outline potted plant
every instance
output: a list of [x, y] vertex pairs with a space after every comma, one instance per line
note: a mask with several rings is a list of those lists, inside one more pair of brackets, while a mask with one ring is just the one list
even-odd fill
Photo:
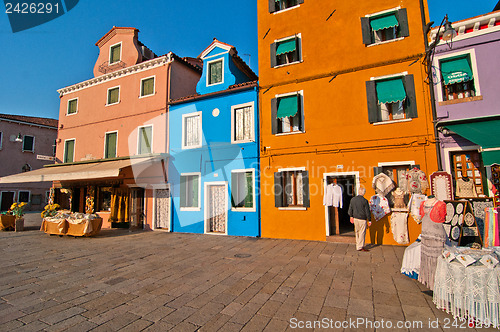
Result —
[[15, 216], [15, 229], [16, 231], [20, 231], [24, 230], [24, 217], [23, 219], [24, 214], [24, 210], [27, 204], [27, 203], [23, 202], [19, 203], [15, 202], [11, 206], [9, 211]]
[[45, 206], [44, 210], [41, 214], [42, 219], [43, 218], [47, 218], [54, 217], [57, 213], [57, 211], [61, 208], [59, 204], [49, 204]]

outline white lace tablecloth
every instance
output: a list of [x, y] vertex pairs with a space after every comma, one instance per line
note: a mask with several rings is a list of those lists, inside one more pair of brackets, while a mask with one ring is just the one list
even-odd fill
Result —
[[499, 265], [492, 269], [482, 265], [471, 265], [466, 267], [456, 260], [449, 262], [441, 256], [438, 259], [433, 294], [433, 301], [438, 309], [442, 309], [458, 318], [469, 319], [473, 319], [484, 324], [490, 323], [493, 327], [500, 328], [500, 287], [499, 283], [500, 271]]

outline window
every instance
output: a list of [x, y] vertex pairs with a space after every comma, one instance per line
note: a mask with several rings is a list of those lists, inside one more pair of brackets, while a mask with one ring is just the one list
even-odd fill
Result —
[[284, 10], [298, 5], [304, 3], [304, 0], [269, 0], [269, 12], [271, 13]]
[[109, 64], [112, 64], [121, 61], [121, 43], [113, 45], [110, 48], [110, 57]]
[[111, 211], [111, 200], [112, 188], [110, 187], [99, 187], [99, 200], [98, 211]]
[[275, 207], [301, 207], [305, 208], [310, 206], [309, 197], [309, 178], [308, 171], [291, 169], [292, 170], [285, 170], [274, 173]]
[[254, 141], [254, 103], [240, 105], [232, 106], [232, 142], [235, 143], [246, 142], [250, 142]]
[[252, 209], [255, 207], [254, 198], [254, 182], [255, 178], [253, 169], [250, 170], [232, 171], [231, 176], [231, 201], [233, 209]]
[[73, 139], [69, 140], [67, 140], [65, 141], [64, 152], [64, 158], [63, 162], [66, 163], [72, 163], [74, 160], [75, 140]]
[[30, 201], [30, 191], [19, 191], [18, 194], [18, 202], [22, 202], [29, 203]]
[[155, 93], [155, 77], [150, 77], [141, 80], [141, 91], [140, 96], [142, 97], [152, 95]]
[[[414, 165], [414, 161], [411, 161], [407, 163], [404, 162], [383, 164], [385, 163], [379, 163], [379, 167], [374, 167], [374, 176], [383, 173], [387, 175], [394, 183], [396, 188], [400, 187], [404, 191], [408, 190], [404, 186], [406, 183], [406, 172], [411, 169], [416, 168], [420, 169], [420, 165]], [[386, 196], [387, 200], [388, 198], [389, 205], [392, 209], [394, 207], [395, 201], [391, 190]], [[409, 195], [405, 195], [405, 203], [407, 204], [409, 199]]]
[[53, 156], [56, 156], [57, 144], [57, 140], [58, 139], [54, 140], [53, 149]]
[[404, 76], [394, 76], [387, 78], [376, 79], [366, 82], [367, 95], [368, 113], [369, 123], [375, 123], [408, 119], [418, 117], [413, 75], [408, 75]]
[[201, 112], [192, 113], [183, 115], [182, 120], [183, 121], [182, 126], [182, 138], [183, 136], [182, 146], [184, 149], [195, 148], [201, 147], [202, 143], [202, 125]]
[[31, 200], [32, 205], [41, 205], [42, 203], [42, 195], [40, 194], [35, 194], [37, 195], [32, 195]]
[[466, 54], [450, 58], [440, 60], [439, 64], [441, 75], [441, 84], [443, 101], [472, 97], [476, 96], [476, 93], [472, 68], [470, 54]]
[[114, 158], [116, 157], [117, 143], [117, 132], [109, 132], [111, 133], [106, 133], [105, 138], [105, 145], [104, 158]]
[[180, 176], [180, 208], [194, 208], [199, 209], [200, 207], [199, 201], [200, 185], [200, 174], [185, 174]]
[[363, 41], [364, 45], [378, 44], [387, 41], [394, 40], [399, 38], [408, 37], [409, 33], [407, 13], [406, 9], [402, 9], [380, 13], [366, 16], [361, 18]]
[[147, 126], [149, 127], [140, 127], [138, 131], [138, 154], [147, 154], [152, 153], [152, 130], [153, 130], [152, 126]]
[[67, 115], [76, 114], [78, 110], [77, 105], [78, 107], [78, 98], [76, 98], [68, 101], [67, 114]]
[[120, 87], [115, 87], [107, 90], [107, 105], [111, 105], [115, 104], [119, 102], [120, 94]]
[[271, 67], [275, 67], [299, 62], [301, 61], [301, 36], [299, 33], [298, 35], [277, 41], [271, 45]]
[[[477, 195], [483, 195], [485, 192], [483, 186], [484, 181], [486, 173], [480, 156], [477, 151], [469, 151], [465, 152], [461, 152], [453, 153], [450, 156], [452, 161], [451, 165], [452, 169], [452, 175], [454, 183], [454, 188], [457, 188], [457, 182], [459, 179], [466, 178], [474, 183], [474, 188]], [[464, 196], [457, 195], [457, 191], [455, 191], [455, 196], [460, 197], [466, 197]]]
[[23, 138], [23, 152], [34, 152], [34, 144], [35, 140], [34, 136], [29, 135], [25, 135]]
[[223, 82], [223, 59], [219, 59], [211, 62], [208, 62], [208, 84], [206, 85], [211, 85], [218, 84]]
[[2, 149], [3, 139], [3, 132], [0, 132], [0, 149]]
[[279, 96], [271, 100], [272, 134], [296, 133], [304, 131], [304, 127], [302, 103], [302, 92], [297, 92], [295, 93]]

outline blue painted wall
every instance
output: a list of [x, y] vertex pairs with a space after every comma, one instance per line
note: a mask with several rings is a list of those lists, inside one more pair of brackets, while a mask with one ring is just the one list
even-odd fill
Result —
[[[205, 233], [205, 182], [227, 182], [227, 235], [260, 237], [260, 196], [258, 126], [258, 92], [256, 87], [249, 87], [248, 89], [222, 93], [198, 99], [171, 105], [169, 111], [170, 154], [168, 175], [172, 190], [172, 232]], [[201, 94], [224, 91], [231, 85], [244, 82], [249, 80], [233, 63], [228, 52], [216, 47], [204, 60], [204, 71], [197, 86], [197, 91]], [[236, 211], [231, 209], [231, 170], [253, 169], [255, 176], [255, 202], [254, 211]], [[231, 144], [231, 106], [253, 103], [254, 129], [254, 142]], [[185, 211], [180, 209], [180, 177], [182, 173], [200, 173], [200, 181], [199, 209]], [[182, 149], [182, 115], [201, 111], [203, 132], [201, 148], [187, 149]], [[224, 84], [206, 87], [206, 62], [224, 57]], [[219, 114], [214, 116], [213, 109], [219, 109]]]

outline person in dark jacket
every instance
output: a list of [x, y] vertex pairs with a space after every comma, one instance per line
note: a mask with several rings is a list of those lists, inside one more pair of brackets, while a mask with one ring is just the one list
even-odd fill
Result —
[[371, 214], [370, 210], [369, 203], [364, 197], [366, 190], [363, 186], [358, 189], [358, 195], [351, 199], [348, 211], [350, 218], [350, 222], [355, 225], [356, 245], [356, 249], [359, 251], [369, 251], [368, 249], [364, 248], [365, 244], [365, 238], [367, 225], [371, 227]]

